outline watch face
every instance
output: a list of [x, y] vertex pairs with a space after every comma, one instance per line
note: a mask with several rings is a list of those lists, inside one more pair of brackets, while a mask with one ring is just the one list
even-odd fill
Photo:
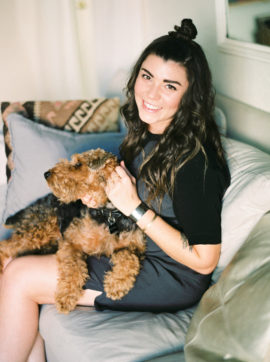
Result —
[[140, 220], [143, 215], [145, 214], [148, 209], [148, 207], [142, 202], [131, 214], [129, 217], [134, 221], [136, 222]]

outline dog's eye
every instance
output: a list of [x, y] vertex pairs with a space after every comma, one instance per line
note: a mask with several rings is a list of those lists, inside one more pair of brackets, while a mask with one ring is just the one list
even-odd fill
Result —
[[77, 169], [81, 167], [82, 165], [82, 163], [81, 162], [77, 162], [74, 166], [75, 169]]

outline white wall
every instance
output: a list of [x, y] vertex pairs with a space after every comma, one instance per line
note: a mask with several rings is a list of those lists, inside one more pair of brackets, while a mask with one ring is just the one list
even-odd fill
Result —
[[0, 0], [0, 47], [1, 51], [0, 62], [0, 101], [7, 100], [59, 99], [73, 97], [83, 93], [84, 89], [82, 70], [80, 64], [80, 49], [77, 34], [76, 19], [73, 0]]
[[[270, 113], [270, 63], [244, 58], [244, 57], [227, 54], [220, 51], [217, 44], [217, 30], [215, 0], [205, 0], [201, 1], [193, 0], [145, 0], [143, 2], [147, 15], [143, 35], [138, 28], [138, 42], [131, 38], [129, 43], [128, 41], [129, 34], [128, 19], [123, 20], [123, 43], [120, 39], [111, 39], [111, 52], [116, 51], [117, 57], [114, 54], [113, 64], [111, 64], [105, 49], [100, 45], [97, 50], [97, 56], [100, 61], [99, 83], [103, 85], [101, 92], [105, 92], [105, 88], [112, 85], [112, 90], [117, 90], [115, 83], [119, 84], [125, 77], [124, 71], [130, 68], [130, 67], [143, 47], [150, 42], [153, 38], [166, 33], [183, 18], [188, 17], [193, 19], [198, 29], [199, 33], [197, 39], [205, 51], [212, 70], [214, 84], [217, 92], [234, 99]], [[108, 24], [107, 29], [102, 22], [102, 14], [98, 13], [95, 22], [100, 24], [98, 34], [109, 37], [108, 31], [113, 24]], [[111, 0], [102, 0], [104, 2]]]
[[[155, 37], [166, 33], [183, 18], [188, 17], [193, 19], [198, 29], [199, 34], [197, 39], [205, 51], [212, 70], [214, 83], [217, 92], [228, 97], [269, 113], [270, 109], [270, 63], [249, 59], [239, 56], [222, 53], [218, 48], [216, 32], [216, 17], [215, 0], [114, 0], [93, 0], [94, 5], [103, 3], [103, 9], [93, 8], [95, 12], [95, 32], [92, 36], [96, 42], [95, 48], [90, 48], [88, 55], [92, 52], [95, 56], [98, 69], [97, 76], [100, 94], [119, 92], [123, 88], [127, 72], [144, 46]], [[5, 33], [1, 33], [0, 82], [0, 101], [15, 93], [17, 98], [25, 99], [25, 95], [35, 96], [31, 90], [36, 79], [31, 78], [31, 63], [19, 63], [26, 57], [22, 57], [27, 40], [16, 49], [10, 47], [13, 33], [12, 19], [8, 10], [17, 0], [1, 0], [0, 6], [0, 18], [1, 28]], [[131, 11], [125, 16], [121, 16], [119, 20], [121, 27], [118, 35], [112, 35], [115, 24], [109, 21], [113, 14], [108, 11], [108, 5], [113, 3], [120, 6], [113, 11], [117, 14], [122, 8], [123, 4], [130, 4]], [[48, 79], [45, 87], [38, 83], [38, 99], [44, 99], [54, 97], [53, 88], [53, 79]], [[82, 90], [79, 86], [69, 93], [65, 93], [65, 84], [58, 88], [57, 99], [65, 99], [66, 94], [70, 94], [74, 97], [85, 97], [89, 96], [88, 90]], [[146, 17], [143, 23], [145, 28], [141, 28], [142, 20], [139, 16], [133, 13], [133, 5], [139, 1]], [[131, 28], [129, 21], [134, 17], [138, 29]], [[245, 128], [245, 117], [237, 121], [244, 130]], [[87, 42], [87, 37], [84, 33], [84, 46], [91, 46]], [[27, 14], [25, 14], [25, 24], [27, 24]], [[250, 127], [250, 134], [254, 131]], [[25, 0], [24, 4], [31, 0]], [[59, 21], [59, 27], [63, 25]], [[48, 0], [37, 0], [43, 2]], [[65, 0], [70, 2], [74, 0]]]
[[207, 54], [212, 70], [214, 82], [217, 92], [270, 113], [270, 58], [268, 62], [249, 59], [239, 56], [227, 54], [218, 49], [216, 34], [216, 25], [215, 0], [206, 0], [208, 1], [198, 2], [196, 4], [197, 11], [205, 16], [201, 23], [202, 25], [199, 32], [203, 33], [201, 42]]
[[[142, 47], [154, 38], [169, 31], [174, 24], [179, 24], [180, 18], [189, 17], [193, 19], [198, 29], [199, 33], [197, 40], [203, 46], [210, 64], [212, 71], [214, 83], [217, 92], [234, 99], [270, 113], [270, 63], [261, 61], [248, 59], [243, 57], [223, 53], [219, 49], [217, 43], [217, 33], [215, 0], [206, 0], [202, 1], [192, 0], [153, 0], [145, 0], [145, 5], [148, 9], [147, 27], [144, 32], [144, 38], [141, 42]], [[127, 59], [126, 53], [130, 50], [126, 45], [122, 48], [117, 46], [119, 69], [125, 69], [133, 63], [121, 63], [121, 59]], [[131, 43], [131, 48], [130, 52], [134, 55], [139, 53], [139, 44], [135, 44]], [[107, 75], [103, 67], [103, 80]], [[123, 31], [128, 34], [128, 28]]]
[[[204, 43], [214, 45], [215, 41], [215, 14], [214, 1], [210, 0], [203, 1], [204, 4], [195, 0], [141, 0], [144, 19], [140, 19], [143, 15], [134, 13], [132, 3], [139, 2], [140, 0], [113, 0], [114, 3], [119, 5], [118, 13], [121, 14], [117, 24], [113, 24], [113, 17], [108, 17], [107, 11], [113, 12], [107, 5], [111, 0], [98, 0], [95, 9], [95, 26], [99, 40], [97, 43], [96, 54], [98, 60], [99, 78], [99, 83], [102, 87], [101, 92], [106, 92], [106, 88], [111, 88], [111, 83], [115, 84], [115, 77], [117, 82], [123, 76], [123, 72], [129, 70], [145, 46], [156, 37], [166, 34], [173, 29], [174, 25], [179, 25], [182, 18], [192, 18], [194, 21], [199, 31], [198, 41], [205, 39]], [[122, 1], [130, 3], [130, 14], [120, 13], [124, 10], [121, 6]], [[115, 34], [115, 25], [120, 26], [119, 35]], [[132, 27], [136, 28], [136, 39], [134, 36], [134, 30]], [[103, 3], [104, 9], [99, 5]], [[117, 91], [116, 87], [113, 88]], [[211, 39], [209, 43], [208, 39]]]

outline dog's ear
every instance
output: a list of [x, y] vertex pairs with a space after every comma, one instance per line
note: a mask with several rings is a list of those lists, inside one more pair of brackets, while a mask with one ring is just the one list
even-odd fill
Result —
[[98, 157], [90, 159], [89, 158], [88, 166], [93, 170], [97, 170], [105, 166], [107, 162], [105, 161], [112, 159], [113, 159], [115, 162], [116, 158], [113, 154], [107, 152], [103, 154]]
[[104, 165], [106, 160], [108, 159], [107, 155], [105, 155], [102, 157], [90, 160], [89, 161], [88, 165], [91, 169], [96, 170], [103, 166]]

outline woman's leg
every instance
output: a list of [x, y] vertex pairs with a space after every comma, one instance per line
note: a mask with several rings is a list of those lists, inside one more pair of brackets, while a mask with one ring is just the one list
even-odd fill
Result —
[[30, 354], [28, 358], [27, 362], [46, 362], [44, 343], [44, 342], [40, 334], [38, 332], [33, 346]]
[[[54, 295], [57, 283], [57, 263], [55, 255], [46, 255], [44, 256], [27, 256], [18, 258], [9, 263], [5, 270], [1, 280], [0, 299], [0, 362], [25, 362], [30, 354], [32, 348], [37, 337], [38, 330], [39, 304], [54, 304]], [[78, 303], [82, 305], [93, 305], [95, 298], [101, 292], [86, 290]]]

